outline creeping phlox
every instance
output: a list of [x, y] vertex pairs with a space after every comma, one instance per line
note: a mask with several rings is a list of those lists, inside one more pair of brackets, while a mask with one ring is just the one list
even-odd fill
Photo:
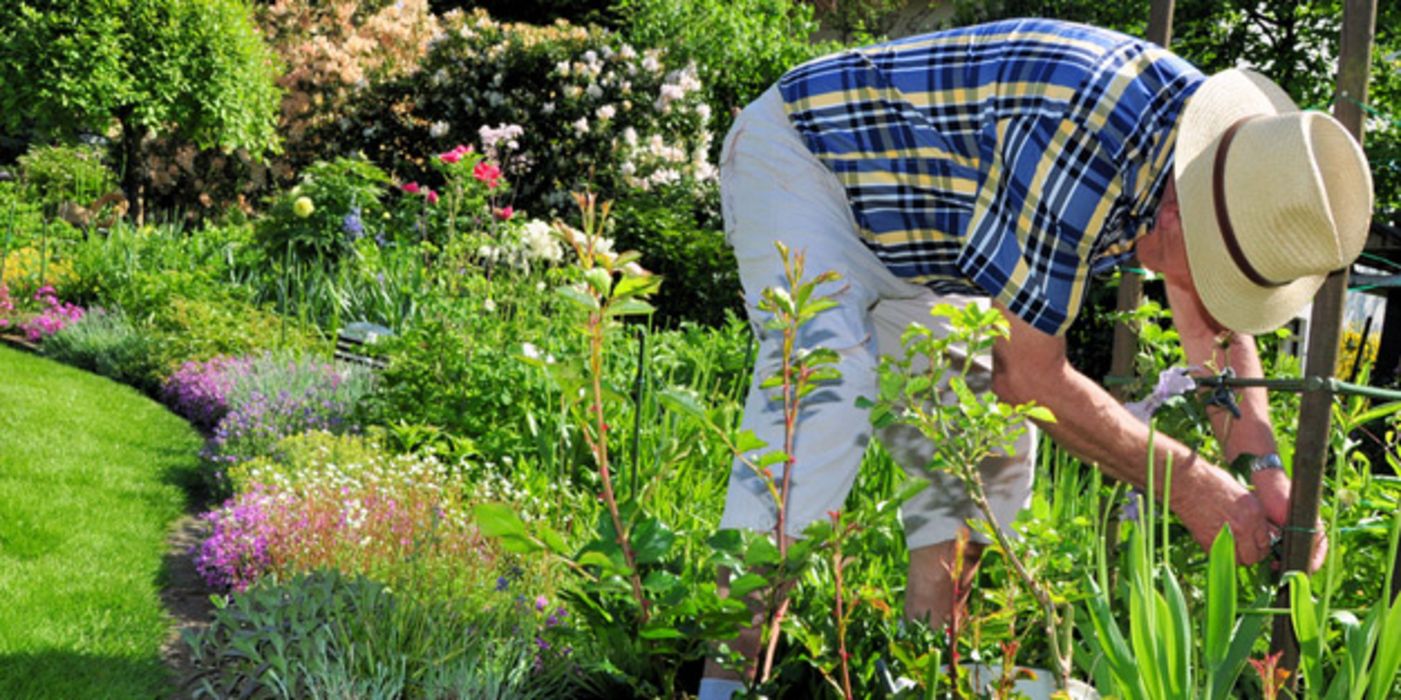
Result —
[[388, 455], [369, 447], [353, 461], [336, 461], [338, 455], [322, 447], [295, 465], [260, 459], [231, 469], [230, 478], [238, 494], [219, 508], [202, 516], [212, 531], [196, 552], [196, 568], [210, 585], [224, 589], [242, 590], [269, 573], [282, 577], [323, 567], [361, 574], [394, 584], [405, 580], [472, 575], [459, 571], [461, 562], [486, 560], [490, 556], [468, 515], [468, 488], [455, 472], [432, 455]]
[[42, 310], [39, 314], [25, 322], [21, 326], [30, 342], [38, 342], [60, 331], [70, 324], [84, 317], [85, 311], [82, 307], [66, 302], [60, 302], [53, 287], [45, 284], [34, 293], [34, 300], [41, 304]]

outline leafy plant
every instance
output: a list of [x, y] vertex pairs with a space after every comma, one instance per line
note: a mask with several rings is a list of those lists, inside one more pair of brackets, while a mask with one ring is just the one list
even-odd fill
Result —
[[318, 571], [277, 583], [271, 581], [227, 598], [217, 597], [214, 618], [208, 629], [186, 635], [196, 673], [191, 680], [193, 697], [260, 697], [283, 698], [324, 697], [407, 698], [467, 697], [480, 698], [551, 698], [567, 693], [572, 681], [566, 651], [547, 642], [559, 634], [538, 611], [509, 606], [468, 613], [464, 607], [426, 601], [364, 578], [345, 576], [334, 571]]
[[275, 198], [267, 215], [259, 221], [257, 240], [269, 258], [276, 261], [288, 260], [330, 266], [353, 253], [353, 242], [366, 235], [366, 222], [373, 226], [386, 212], [383, 200], [391, 181], [383, 171], [363, 159], [339, 158], [331, 162], [317, 162], [304, 171], [299, 185]]
[[85, 315], [45, 339], [41, 349], [46, 356], [145, 390], [151, 390], [154, 366], [148, 339], [139, 332], [121, 312], [107, 311], [99, 308], [88, 310]]
[[241, 0], [62, 0], [39, 3], [24, 0], [0, 16], [0, 32], [12, 49], [0, 57], [0, 126], [9, 135], [71, 138], [82, 133], [104, 134], [115, 120], [122, 134], [116, 150], [125, 166], [123, 186], [138, 221], [142, 219], [140, 190], [146, 174], [141, 166], [141, 140], [147, 132], [178, 132], [200, 146], [243, 147], [258, 155], [274, 147], [277, 98], [274, 60], [255, 30], [249, 7]]
[[[879, 368], [878, 399], [861, 402], [872, 408], [871, 421], [877, 428], [899, 423], [914, 427], [935, 446], [933, 464], [950, 471], [962, 481], [971, 501], [977, 506], [1001, 551], [1027, 591], [1035, 597], [1041, 608], [1042, 626], [1061, 688], [1068, 683], [1072, 660], [1069, 610], [1042, 582], [1033, 576], [991, 509], [979, 468], [982, 460], [1001, 451], [1010, 452], [1030, 419], [1046, 422], [1055, 421], [1049, 410], [1030, 404], [1008, 406], [991, 393], [977, 394], [968, 386], [968, 377], [977, 356], [989, 353], [996, 339], [1008, 335], [1008, 323], [998, 310], [969, 304], [960, 309], [943, 303], [931, 310], [932, 315], [948, 317], [951, 331], [941, 335], [920, 324], [912, 324], [901, 337], [907, 354], [902, 358], [883, 357]], [[945, 390], [956, 398], [952, 401], [942, 400]]]

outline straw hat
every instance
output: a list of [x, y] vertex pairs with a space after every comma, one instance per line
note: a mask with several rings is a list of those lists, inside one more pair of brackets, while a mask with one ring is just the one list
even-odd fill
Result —
[[1184, 237], [1193, 284], [1211, 315], [1227, 328], [1248, 334], [1270, 331], [1291, 319], [1314, 296], [1329, 272], [1346, 267], [1359, 255], [1366, 240], [1373, 200], [1371, 177], [1362, 148], [1336, 120], [1321, 112], [1301, 112], [1281, 88], [1256, 72], [1234, 69], [1210, 76], [1186, 102], [1177, 139], [1174, 170]]

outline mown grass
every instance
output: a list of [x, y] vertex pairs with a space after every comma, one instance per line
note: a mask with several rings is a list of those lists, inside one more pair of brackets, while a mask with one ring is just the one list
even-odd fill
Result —
[[184, 477], [197, 467], [198, 436], [185, 422], [127, 386], [0, 346], [0, 698], [151, 698], [166, 695], [171, 687], [159, 651], [170, 627], [160, 600], [167, 529], [185, 507]]

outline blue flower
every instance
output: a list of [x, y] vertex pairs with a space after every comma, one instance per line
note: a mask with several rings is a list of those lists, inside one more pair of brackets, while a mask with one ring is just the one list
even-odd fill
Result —
[[498, 592], [502, 592], [507, 590], [509, 586], [509, 580], [504, 576], [502, 576], [497, 578], [495, 589]]
[[349, 212], [344, 216], [342, 224], [343, 232], [350, 236], [354, 240], [358, 240], [364, 233], [364, 227], [361, 218], [361, 209], [357, 206], [352, 206]]

